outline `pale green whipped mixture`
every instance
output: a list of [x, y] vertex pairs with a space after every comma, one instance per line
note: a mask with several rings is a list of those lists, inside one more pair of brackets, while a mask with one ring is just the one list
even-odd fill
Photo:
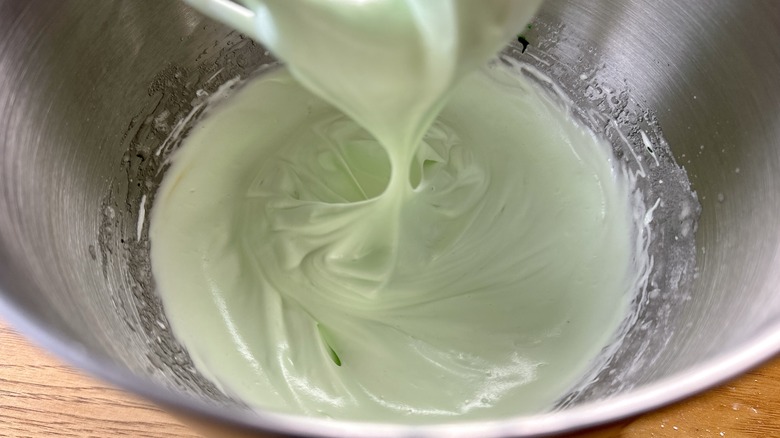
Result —
[[614, 171], [608, 146], [571, 119], [567, 110], [511, 67], [495, 64], [478, 71], [531, 17], [540, 1], [403, 0], [254, 0], [258, 33], [254, 34], [289, 66], [252, 79], [198, 124], [175, 157], [155, 200], [150, 227], [152, 267], [172, 328], [200, 371], [227, 392], [254, 406], [282, 412], [343, 419], [412, 423], [497, 418], [547, 409], [580, 378], [626, 316], [631, 290], [632, 227], [627, 189]]

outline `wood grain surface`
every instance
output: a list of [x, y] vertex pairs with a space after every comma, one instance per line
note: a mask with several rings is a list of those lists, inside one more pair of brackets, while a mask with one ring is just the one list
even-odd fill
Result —
[[[0, 322], [0, 437], [124, 437], [165, 438], [203, 437], [164, 412], [134, 396], [86, 376], [61, 363], [25, 340]], [[726, 385], [684, 402], [641, 417], [625, 426], [616, 436], [620, 438], [663, 437], [780, 437], [780, 358]]]

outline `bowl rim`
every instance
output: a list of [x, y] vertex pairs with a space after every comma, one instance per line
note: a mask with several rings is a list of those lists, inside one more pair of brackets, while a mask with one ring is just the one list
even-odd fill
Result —
[[[678, 401], [725, 382], [769, 360], [780, 352], [780, 319], [766, 327], [758, 337], [726, 354], [719, 354], [697, 365], [617, 397], [589, 403], [569, 409], [527, 416], [520, 416], [488, 421], [471, 421], [418, 425], [345, 421], [259, 411], [241, 411], [211, 404], [178, 391], [167, 388], [135, 374], [103, 355], [92, 351], [76, 340], [54, 330], [51, 325], [39, 317], [28, 312], [7, 294], [9, 275], [0, 275], [0, 315], [14, 329], [39, 346], [71, 365], [122, 389], [177, 412], [213, 422], [258, 431], [305, 436], [344, 437], [395, 437], [399, 436], [430, 437], [494, 437], [550, 435], [568, 433], [611, 424]], [[0, 266], [0, 274], [8, 274], [5, 270]]]

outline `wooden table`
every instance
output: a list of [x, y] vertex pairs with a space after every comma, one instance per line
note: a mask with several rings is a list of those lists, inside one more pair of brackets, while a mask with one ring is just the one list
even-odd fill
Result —
[[[86, 376], [61, 363], [25, 340], [9, 328], [0, 323], [0, 437], [130, 437], [163, 438], [202, 437], [200, 435], [156, 407], [129, 394]], [[624, 427], [617, 437], [780, 437], [780, 358], [731, 383], [684, 402], [644, 416]]]

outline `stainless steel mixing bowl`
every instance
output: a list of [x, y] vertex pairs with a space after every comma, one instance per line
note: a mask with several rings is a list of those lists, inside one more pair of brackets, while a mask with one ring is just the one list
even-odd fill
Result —
[[[665, 137], [677, 162], [685, 167], [702, 206], [696, 237], [697, 273], [676, 271], [657, 260], [659, 274], [637, 298], [640, 311], [627, 340], [593, 384], [569, 397], [552, 412], [485, 423], [417, 427], [336, 422], [251, 412], [199, 376], [169, 330], [148, 267], [147, 215], [168, 156], [191, 113], [215, 87], [238, 75], [245, 76], [273, 59], [259, 46], [175, 1], [0, 0], [0, 313], [22, 332], [71, 363], [181, 413], [219, 427], [283, 434], [345, 436], [503, 436], [562, 432], [610, 423], [685, 397], [745, 371], [780, 351], [780, 19], [780, 3], [773, 0], [646, 1], [634, 0], [547, 2], [525, 37], [530, 43], [528, 50], [510, 49], [561, 82], [573, 99], [601, 115], [590, 120], [599, 129], [612, 130], [638, 153], [653, 152], [642, 133], [660, 150], [655, 158], [668, 165], [672, 157], [663, 155]], [[662, 230], [693, 233], [692, 212], [664, 219]], [[657, 175], [648, 189], [664, 195], [660, 207], [674, 203], [675, 191], [663, 192], [663, 175]], [[669, 234], [655, 237], [661, 251], [678, 236]]]

